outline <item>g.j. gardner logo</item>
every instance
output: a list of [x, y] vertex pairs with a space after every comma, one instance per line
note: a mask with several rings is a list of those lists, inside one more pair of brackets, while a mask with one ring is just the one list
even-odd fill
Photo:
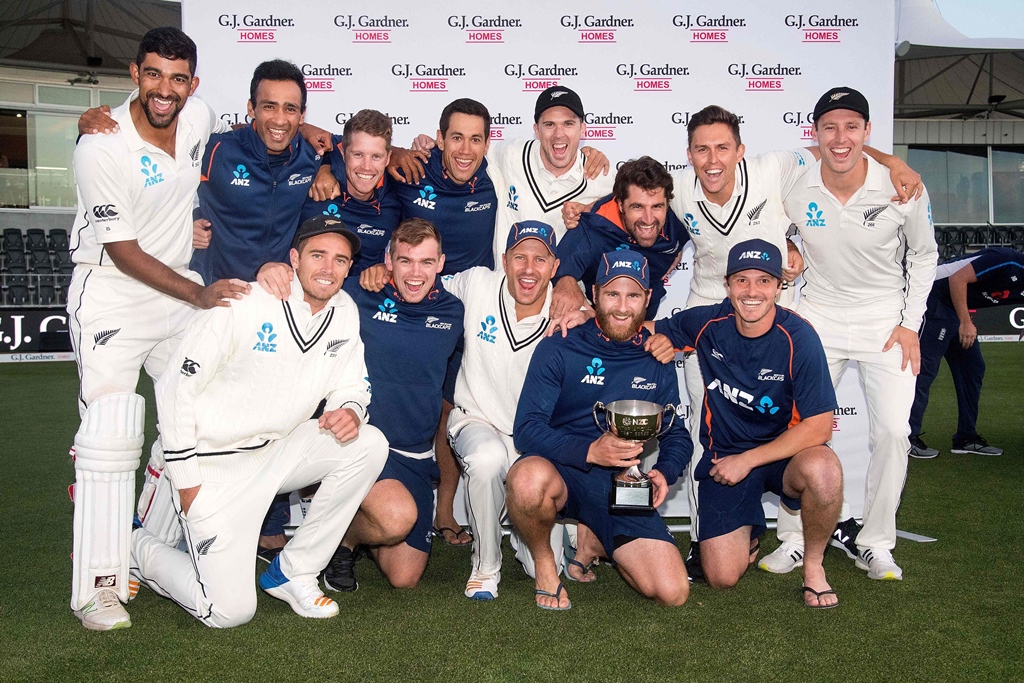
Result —
[[397, 323], [397, 310], [395, 302], [389, 298], [385, 298], [382, 304], [378, 305], [378, 311], [371, 317], [374, 319], [390, 323]]
[[583, 383], [603, 386], [605, 378], [603, 375], [606, 369], [603, 365], [603, 361], [596, 356], [587, 367], [587, 374], [581, 379], [581, 383]]

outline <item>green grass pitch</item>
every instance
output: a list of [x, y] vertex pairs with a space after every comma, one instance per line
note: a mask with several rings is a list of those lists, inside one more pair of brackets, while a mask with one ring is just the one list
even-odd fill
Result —
[[[301, 620], [285, 604], [260, 593], [258, 613], [249, 625], [225, 632], [211, 630], [145, 588], [129, 607], [134, 625], [126, 631], [87, 633], [69, 611], [72, 508], [65, 491], [74, 474], [67, 452], [77, 426], [75, 365], [69, 363], [0, 365], [0, 549], [0, 681], [446, 681], [870, 681], [1024, 681], [1024, 344], [1002, 343], [983, 347], [988, 364], [979, 428], [991, 443], [1007, 449], [1004, 457], [956, 456], [948, 452], [955, 425], [955, 403], [947, 371], [940, 373], [925, 422], [926, 442], [944, 452], [937, 460], [912, 460], [897, 524], [902, 529], [939, 538], [938, 543], [899, 542], [894, 555], [906, 573], [903, 582], [872, 582], [837, 549], [826, 553], [826, 569], [842, 603], [838, 609], [820, 612], [802, 607], [799, 572], [780, 577], [751, 569], [735, 590], [719, 592], [697, 585], [684, 608], [659, 608], [641, 599], [608, 566], [599, 566], [597, 584], [568, 584], [574, 608], [561, 614], [534, 608], [531, 584], [507, 551], [499, 599], [491, 604], [468, 601], [461, 594], [469, 572], [469, 550], [437, 544], [421, 586], [409, 591], [391, 590], [373, 565], [363, 558], [358, 565], [359, 592], [337, 596], [341, 616], [327, 621]], [[145, 379], [140, 384], [148, 401], [149, 437], [155, 434], [151, 386]], [[769, 552], [778, 543], [770, 531], [762, 547]], [[690, 540], [679, 534], [680, 548]]]

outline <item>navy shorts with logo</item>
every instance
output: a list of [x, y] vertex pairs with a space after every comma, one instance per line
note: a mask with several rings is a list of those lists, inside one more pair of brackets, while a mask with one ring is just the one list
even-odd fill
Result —
[[405, 542], [413, 548], [429, 553], [431, 548], [434, 504], [434, 485], [440, 478], [439, 469], [433, 457], [419, 459], [408, 457], [389, 449], [388, 459], [377, 481], [392, 479], [398, 481], [407, 489], [414, 499], [417, 510], [417, 519]]
[[613, 484], [613, 476], [622, 470], [595, 466], [588, 472], [552, 462], [565, 483], [568, 491], [568, 499], [559, 516], [578, 520], [590, 528], [599, 539], [609, 558], [618, 547], [638, 538], [662, 540], [675, 545], [675, 541], [657, 510], [634, 512], [612, 512], [609, 508]]
[[751, 538], [760, 536], [766, 529], [766, 520], [761, 500], [764, 493], [768, 491], [779, 495], [783, 504], [793, 511], [801, 509], [799, 500], [786, 496], [783, 492], [784, 472], [791, 459], [789, 458], [755, 468], [741, 481], [733, 486], [719, 483], [710, 478], [708, 467], [698, 467], [695, 475], [698, 482], [698, 511], [700, 540], [705, 540], [726, 534], [745, 526], [752, 526]]

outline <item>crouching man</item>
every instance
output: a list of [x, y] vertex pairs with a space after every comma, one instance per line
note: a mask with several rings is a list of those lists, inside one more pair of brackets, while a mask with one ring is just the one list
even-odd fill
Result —
[[[598, 557], [610, 557], [626, 581], [641, 594], [664, 605], [679, 606], [688, 598], [689, 584], [683, 560], [662, 518], [655, 509], [636, 512], [614, 512], [609, 509], [614, 475], [640, 462], [642, 444], [606, 433], [599, 436], [591, 413], [596, 404], [631, 399], [676, 405], [680, 399], [674, 367], [660, 364], [643, 350], [650, 333], [642, 327], [651, 293], [647, 260], [638, 252], [623, 250], [602, 255], [593, 295], [596, 318], [570, 330], [565, 340], [556, 335], [542, 340], [533, 356], [518, 406], [513, 435], [516, 448], [524, 454], [509, 470], [507, 506], [516, 531], [529, 548], [535, 562], [536, 604], [543, 609], [566, 610], [572, 606], [560, 580], [549, 541], [550, 530], [559, 516], [580, 521], [576, 558], [585, 568]], [[653, 507], [660, 505], [688, 462], [693, 447], [688, 433], [681, 421], [676, 421], [660, 439], [659, 459], [649, 474], [653, 488]]]
[[766, 529], [761, 497], [766, 490], [778, 494], [786, 508], [802, 511], [806, 551], [802, 558], [804, 602], [810, 608], [834, 608], [839, 600], [826, 579], [821, 559], [839, 515], [842, 499], [842, 471], [838, 458], [825, 443], [831, 438], [833, 411], [837, 406], [820, 338], [806, 321], [775, 303], [782, 286], [783, 255], [775, 245], [759, 238], [737, 243], [729, 252], [726, 277], [727, 299], [716, 305], [693, 307], [654, 324], [658, 333], [647, 345], [658, 358], [668, 362], [679, 348], [695, 349], [705, 387], [700, 420], [700, 438], [705, 451], [693, 474], [699, 490], [700, 553], [705, 578], [713, 588], [732, 588], [756, 557], [757, 539]]
[[[257, 287], [243, 300], [198, 314], [190, 321], [174, 362], [158, 382], [156, 394], [167, 468], [189, 551], [181, 552], [140, 527], [132, 535], [132, 574], [162, 596], [171, 598], [207, 626], [227, 628], [247, 623], [256, 611], [256, 593], [251, 584], [261, 523], [274, 495], [322, 482], [307, 515], [292, 540], [259, 578], [260, 587], [304, 617], [325, 618], [338, 614], [337, 604], [322, 594], [317, 581], [387, 459], [388, 443], [379, 430], [365, 423], [370, 396], [356, 307], [341, 287], [360, 241], [337, 220], [319, 216], [301, 225], [290, 256], [295, 271], [290, 296], [282, 302]], [[323, 399], [327, 403], [318, 420], [309, 419]]]

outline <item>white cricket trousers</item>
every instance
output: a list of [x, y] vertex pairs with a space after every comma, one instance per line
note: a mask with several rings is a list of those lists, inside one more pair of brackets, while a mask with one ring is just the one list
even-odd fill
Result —
[[[109, 266], [94, 266], [76, 265], [69, 290], [67, 309], [72, 343], [80, 375], [79, 409], [82, 416], [86, 407], [98, 396], [122, 392], [135, 393], [140, 369], [144, 368], [154, 382], [160, 377], [183, 335], [185, 325], [197, 309], [186, 303], [163, 294]], [[180, 275], [201, 284], [201, 276], [191, 271], [183, 271]]]
[[361, 425], [358, 438], [341, 445], [329, 431], [319, 429], [316, 420], [303, 422], [287, 436], [259, 450], [239, 456], [246, 459], [244, 467], [218, 465], [216, 455], [199, 459], [204, 482], [187, 515], [181, 513], [176, 494], [174, 498], [184, 531], [188, 553], [169, 546], [143, 528], [132, 532], [132, 573], [160, 595], [170, 598], [209, 627], [228, 628], [249, 622], [255, 613], [257, 598], [253, 579], [259, 533], [266, 512], [276, 494], [296, 490], [317, 482], [322, 482], [306, 517], [280, 555], [280, 570], [290, 579], [319, 576], [340, 543], [360, 505], [384, 467], [389, 445], [382, 433], [370, 424]]
[[[906, 477], [909, 445], [909, 416], [915, 395], [916, 379], [909, 364], [906, 370], [902, 370], [902, 349], [898, 344], [885, 353], [882, 349], [899, 319], [899, 314], [867, 309], [837, 309], [815, 304], [803, 297], [797, 311], [813, 325], [822, 341], [833, 385], [837, 386], [849, 361], [856, 361], [867, 404], [869, 435], [869, 457], [865, 488], [863, 525], [856, 542], [860, 548], [894, 549], [896, 542], [896, 514]], [[803, 544], [803, 538], [798, 516], [779, 514], [778, 536], [780, 540]], [[844, 502], [843, 518], [848, 516], [848, 505]]]

